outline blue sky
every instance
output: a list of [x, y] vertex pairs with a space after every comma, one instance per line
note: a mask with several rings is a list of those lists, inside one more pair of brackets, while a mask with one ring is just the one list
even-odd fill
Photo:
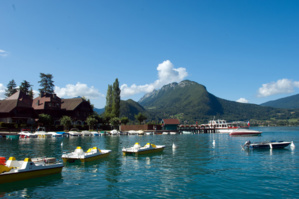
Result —
[[123, 100], [130, 99], [137, 101], [145, 94], [166, 84], [188, 79], [204, 85], [210, 93], [227, 100], [258, 104], [299, 93], [299, 1], [295, 0], [282, 1], [268, 0], [259, 1], [251, 0], [222, 1], [210, 0], [183, 1], [169, 0], [135, 0], [117, 1], [91, 0], [87, 1], [71, 0], [58, 1], [54, 0], [28, 0], [0, 1], [0, 78], [0, 99], [5, 98], [4, 93], [8, 84], [13, 78], [18, 86], [25, 80], [31, 83], [36, 92], [39, 88], [40, 73], [53, 74], [56, 94], [62, 98], [71, 98], [77, 96], [85, 96], [98, 108], [103, 108], [106, 101], [105, 97], [108, 85], [113, 83], [118, 77]]

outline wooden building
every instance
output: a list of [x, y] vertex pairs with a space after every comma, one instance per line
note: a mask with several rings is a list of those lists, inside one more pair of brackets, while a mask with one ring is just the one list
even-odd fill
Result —
[[180, 121], [177, 119], [162, 119], [162, 124], [163, 130], [173, 131], [177, 131], [178, 129], [178, 125], [179, 127]]
[[0, 120], [1, 122], [10, 123], [21, 123], [30, 124], [34, 122], [34, 118], [38, 117], [37, 116], [32, 106], [32, 101], [31, 97], [20, 91], [17, 91], [16, 93], [5, 99], [0, 101]]

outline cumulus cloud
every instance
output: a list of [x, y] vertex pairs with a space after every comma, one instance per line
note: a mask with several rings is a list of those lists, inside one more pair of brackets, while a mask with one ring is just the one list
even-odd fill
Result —
[[0, 49], [0, 55], [1, 57], [5, 57], [9, 54], [4, 50]]
[[5, 91], [6, 87], [2, 84], [0, 82], [0, 100], [5, 98]]
[[248, 100], [244, 98], [241, 98], [239, 99], [235, 102], [244, 103], [248, 103]]
[[120, 90], [121, 88], [121, 95], [122, 97], [126, 97], [134, 95], [140, 93], [147, 93], [151, 92], [155, 89], [159, 89], [160, 88], [164, 85], [174, 82], [179, 82], [183, 80], [184, 78], [188, 76], [188, 74], [185, 68], [174, 68], [174, 65], [168, 60], [166, 60], [158, 65], [157, 69], [158, 73], [158, 78], [155, 82], [148, 84], [142, 85], [138, 85], [134, 84], [130, 86], [126, 84], [121, 85]]
[[88, 99], [95, 99], [100, 97], [104, 97], [103, 93], [102, 95], [97, 89], [96, 90], [93, 86], [89, 87], [85, 84], [79, 82], [75, 85], [71, 84], [67, 84], [65, 88], [62, 88], [55, 86], [55, 92], [60, 98], [73, 97], [83, 96], [87, 98]]
[[265, 84], [264, 83], [260, 89], [259, 87], [258, 93], [258, 97], [265, 97], [277, 94], [281, 94], [290, 93], [294, 92], [294, 88], [299, 88], [299, 81], [294, 81], [287, 79], [281, 79], [276, 82], [272, 82]]

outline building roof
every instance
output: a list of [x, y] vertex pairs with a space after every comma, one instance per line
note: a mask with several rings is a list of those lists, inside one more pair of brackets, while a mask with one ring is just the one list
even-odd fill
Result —
[[177, 119], [163, 119], [162, 122], [166, 125], [179, 125], [180, 123], [181, 122]]
[[66, 109], [64, 110], [70, 111], [74, 110], [82, 103], [83, 99], [81, 98], [74, 98], [72, 99], [62, 99], [61, 105], [61, 109]]
[[5, 99], [0, 101], [0, 112], [4, 113], [8, 113], [14, 109], [14, 108], [18, 107], [33, 108], [31, 107], [32, 101], [32, 99], [27, 95], [23, 92], [22, 91], [18, 91], [9, 97]]

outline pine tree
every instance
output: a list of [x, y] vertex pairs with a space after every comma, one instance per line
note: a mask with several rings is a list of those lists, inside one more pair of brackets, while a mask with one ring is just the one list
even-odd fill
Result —
[[114, 115], [114, 117], [119, 117], [120, 113], [120, 95], [121, 91], [120, 91], [118, 79], [116, 77], [116, 79], [113, 85], [113, 93], [112, 98], [113, 96], [112, 107], [112, 115]]
[[17, 92], [16, 85], [15, 81], [13, 80], [12, 80], [8, 83], [7, 88], [5, 91], [6, 91], [5, 95], [6, 97], [10, 97], [12, 95]]
[[41, 89], [39, 89], [40, 93], [40, 94], [45, 93], [53, 94], [54, 92], [54, 85], [53, 76], [50, 74], [48, 74], [40, 73], [40, 76], [41, 80], [37, 83], [41, 83], [40, 84]]
[[30, 95], [30, 90], [28, 89], [30, 89], [32, 85], [30, 85], [30, 83], [25, 80], [21, 83], [21, 84], [19, 88], [19, 90], [23, 92], [27, 95]]

